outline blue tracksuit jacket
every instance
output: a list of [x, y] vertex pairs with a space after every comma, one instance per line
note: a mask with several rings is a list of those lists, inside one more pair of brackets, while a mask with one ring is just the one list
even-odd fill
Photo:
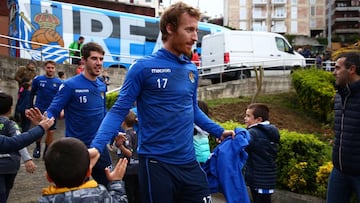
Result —
[[[78, 138], [82, 141], [89, 147], [91, 142], [94, 137], [101, 122], [106, 113], [105, 102], [106, 85], [101, 80], [97, 78], [96, 81], [91, 81], [85, 78], [82, 73], [64, 81], [55, 97], [47, 110], [49, 119], [52, 117], [57, 118], [63, 108], [64, 109], [65, 117], [65, 123], [66, 127], [65, 136]], [[120, 122], [115, 125], [120, 126]]]
[[250, 203], [249, 196], [247, 192], [247, 189], [244, 178], [242, 174], [242, 170], [247, 160], [248, 155], [245, 149], [249, 145], [250, 136], [249, 132], [245, 129], [241, 128], [236, 128], [235, 131], [236, 135], [234, 139], [228, 137], [219, 145], [214, 149], [212, 154], [203, 167], [207, 175], [209, 183], [210, 191], [212, 193], [220, 192], [223, 193], [226, 199], [227, 203]]
[[34, 95], [35, 97], [36, 95], [35, 107], [38, 107], [41, 111], [45, 111], [48, 108], [57, 92], [62, 82], [63, 81], [58, 78], [59, 77], [49, 78], [44, 75], [40, 75], [40, 76], [35, 77], [32, 83], [32, 85], [30, 97], [31, 104], [33, 104]]
[[119, 130], [119, 124], [122, 122], [135, 101], [137, 102], [137, 107], [139, 124], [138, 145], [138, 155], [144, 157], [153, 158], [166, 163], [175, 164], [186, 164], [195, 161], [195, 153], [193, 145], [193, 125], [194, 123], [211, 134], [220, 137], [224, 129], [212, 121], [198, 108], [197, 101], [198, 73], [196, 66], [185, 56], [177, 56], [169, 52], [165, 48], [160, 50], [148, 57], [139, 60], [131, 66], [128, 72], [123, 85], [120, 91], [119, 98], [105, 117], [96, 136], [91, 144], [101, 152], [114, 134]]

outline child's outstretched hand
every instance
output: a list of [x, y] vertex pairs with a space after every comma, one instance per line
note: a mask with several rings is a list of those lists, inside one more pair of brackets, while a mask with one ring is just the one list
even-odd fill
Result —
[[47, 116], [47, 115], [46, 111], [43, 115], [41, 112], [38, 108], [29, 108], [31, 109], [26, 109], [25, 112], [26, 117], [35, 125], [40, 125], [44, 130], [48, 130], [54, 123], [54, 118], [50, 118], [50, 120]]
[[[43, 115], [43, 119], [42, 119], [39, 124], [42, 128], [43, 127], [44, 130], [48, 130], [54, 123], [55, 122], [53, 117], [49, 119], [46, 115], [44, 117]], [[44, 113], [46, 114], [46, 112]]]
[[109, 181], [122, 180], [126, 171], [126, 168], [128, 161], [126, 158], [121, 158], [123, 159], [119, 159], [119, 160], [113, 170], [113, 171], [110, 172], [110, 169], [108, 168], [105, 169], [105, 171], [107, 178]]
[[25, 112], [26, 117], [35, 125], [39, 125], [40, 122], [43, 118], [43, 116], [41, 112], [38, 108], [29, 108], [31, 109], [26, 109]]

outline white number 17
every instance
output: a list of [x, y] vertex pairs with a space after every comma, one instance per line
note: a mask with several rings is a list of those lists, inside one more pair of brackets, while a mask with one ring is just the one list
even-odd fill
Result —
[[159, 79], [161, 78], [157, 79], [157, 87], [160, 88], [166, 88], [168, 79], [166, 78]]

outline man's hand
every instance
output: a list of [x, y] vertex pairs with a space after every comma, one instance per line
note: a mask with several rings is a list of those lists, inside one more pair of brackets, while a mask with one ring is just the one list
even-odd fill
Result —
[[36, 167], [35, 163], [31, 160], [26, 160], [24, 164], [25, 164], [25, 168], [28, 173], [34, 173], [36, 168]]
[[219, 142], [223, 141], [226, 137], [231, 136], [233, 139], [235, 136], [235, 134], [233, 130], [224, 130], [220, 138], [220, 141], [217, 142]]

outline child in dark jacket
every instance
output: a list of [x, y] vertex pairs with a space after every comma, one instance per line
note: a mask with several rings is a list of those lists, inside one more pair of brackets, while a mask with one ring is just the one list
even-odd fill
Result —
[[245, 181], [250, 188], [253, 201], [253, 203], [271, 203], [271, 195], [274, 191], [277, 177], [276, 159], [277, 153], [277, 148], [280, 138], [279, 132], [275, 126], [270, 124], [269, 120], [269, 108], [264, 104], [259, 103], [249, 104], [246, 110], [245, 123], [250, 134], [250, 139], [249, 146], [245, 149], [248, 153], [248, 159], [246, 164], [245, 177]]
[[25, 79], [22, 79], [21, 87], [19, 91], [18, 98], [15, 110], [15, 113], [18, 117], [19, 115], [19, 120], [16, 121], [19, 123], [20, 123], [20, 127], [22, 132], [25, 132], [29, 130], [31, 122], [30, 121], [26, 116], [25, 113], [26, 109], [28, 109], [32, 107], [31, 101], [30, 100], [31, 84], [31, 80], [27, 78], [23, 78]]
[[138, 177], [139, 159], [137, 151], [138, 141], [137, 133], [134, 129], [134, 125], [137, 124], [137, 118], [135, 113], [131, 109], [123, 122], [122, 121], [121, 127], [125, 132], [125, 134], [121, 133], [120, 135], [116, 137], [116, 143], [117, 147], [121, 150], [121, 156], [128, 158], [129, 163], [127, 167], [126, 174], [124, 178], [127, 195], [129, 203], [139, 203], [140, 201], [139, 186]]
[[[25, 166], [27, 172], [32, 173], [35, 171], [36, 166], [33, 161], [26, 148], [25, 147], [18, 151], [13, 150], [6, 153], [0, 153], [0, 202], [6, 202], [15, 180], [15, 178], [19, 169], [20, 165], [21, 157], [24, 162]], [[0, 92], [0, 134], [8, 137], [12, 137], [21, 134], [18, 125], [13, 121], [8, 118], [11, 112], [11, 108], [13, 104], [13, 100], [12, 96], [2, 92]], [[1, 146], [2, 149], [5, 146]]]
[[107, 188], [104, 186], [99, 184], [94, 180], [89, 180], [91, 173], [90, 158], [88, 150], [85, 144], [81, 141], [75, 138], [68, 137], [64, 137], [52, 143], [49, 147], [45, 155], [45, 160], [46, 176], [49, 182], [53, 182], [55, 184], [43, 189], [42, 194], [38, 201], [39, 203], [50, 202], [55, 203], [100, 202], [115, 202], [127, 203], [127, 197], [125, 192], [124, 183], [122, 179], [125, 173], [127, 164], [127, 159], [120, 159], [111, 173], [109, 168], [104, 169], [107, 177], [110, 182]]

